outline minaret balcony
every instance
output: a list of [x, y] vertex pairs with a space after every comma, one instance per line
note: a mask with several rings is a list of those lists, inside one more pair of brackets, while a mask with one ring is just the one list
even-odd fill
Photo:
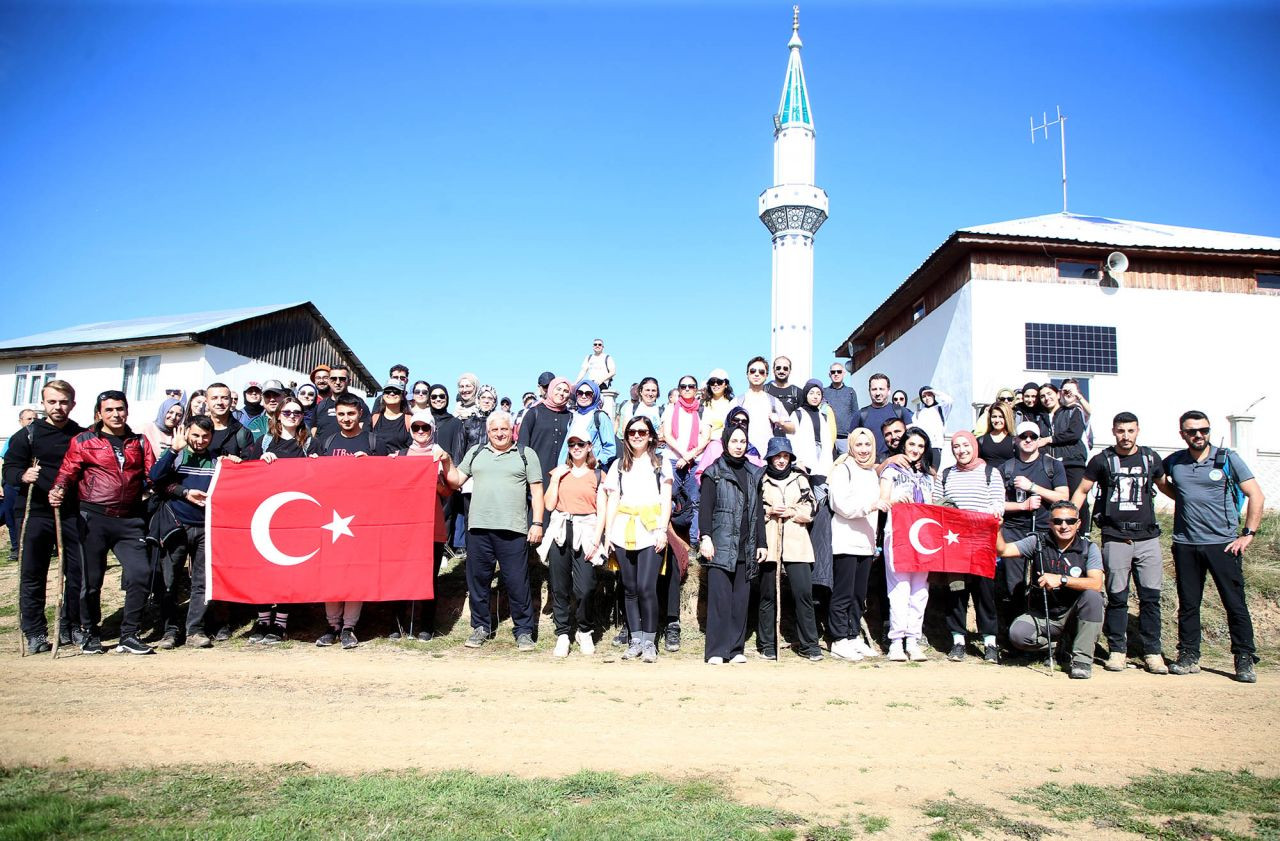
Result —
[[802, 231], [812, 236], [828, 217], [828, 197], [824, 190], [811, 185], [777, 185], [767, 189], [759, 196], [759, 217], [773, 235], [788, 231]]

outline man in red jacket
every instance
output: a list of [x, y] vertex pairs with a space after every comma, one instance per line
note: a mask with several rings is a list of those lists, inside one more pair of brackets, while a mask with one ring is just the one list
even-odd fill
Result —
[[107, 391], [97, 395], [94, 426], [72, 439], [49, 495], [50, 505], [60, 508], [68, 485], [75, 484], [80, 502], [79, 524], [83, 563], [83, 583], [81, 593], [81, 620], [84, 624], [83, 654], [100, 654], [101, 590], [104, 578], [108, 551], [114, 552], [121, 565], [125, 603], [116, 653], [153, 654], [154, 650], [140, 641], [137, 636], [150, 584], [150, 565], [144, 542], [146, 532], [142, 499], [145, 478], [156, 460], [147, 439], [128, 428], [128, 400], [122, 391]]

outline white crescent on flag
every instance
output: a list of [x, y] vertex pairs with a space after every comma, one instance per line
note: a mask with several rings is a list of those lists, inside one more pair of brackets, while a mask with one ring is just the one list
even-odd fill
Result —
[[317, 554], [319, 548], [303, 556], [294, 556], [283, 553], [273, 543], [270, 531], [272, 519], [279, 508], [292, 501], [307, 501], [318, 506], [317, 500], [302, 492], [288, 491], [275, 494], [262, 501], [252, 516], [250, 532], [254, 546], [267, 562], [281, 566], [292, 566], [303, 563]]
[[916, 551], [923, 555], [931, 555], [941, 550], [941, 546], [930, 549], [926, 549], [920, 542], [920, 531], [925, 524], [931, 523], [937, 525], [941, 528], [941, 524], [936, 520], [929, 518], [921, 518], [914, 522], [909, 532], [909, 538], [910, 542]]

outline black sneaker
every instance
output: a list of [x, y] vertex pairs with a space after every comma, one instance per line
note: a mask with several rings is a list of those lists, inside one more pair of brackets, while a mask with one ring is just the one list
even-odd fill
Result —
[[965, 647], [964, 643], [955, 643], [948, 652], [947, 657], [948, 660], [954, 662], [962, 662], [965, 658]]
[[800, 655], [800, 656], [812, 662], [818, 662], [823, 661], [824, 657], [820, 649], [815, 649]]
[[340, 633], [338, 629], [331, 627], [322, 635], [317, 639], [315, 644], [319, 647], [326, 647], [333, 646], [338, 640]]
[[1257, 678], [1254, 668], [1257, 658], [1251, 654], [1237, 654], [1234, 659], [1235, 665], [1235, 678], [1238, 682], [1247, 683], [1256, 683]]
[[343, 628], [340, 636], [341, 644], [341, 648], [345, 650], [353, 649], [359, 645], [358, 639], [356, 637], [352, 628]]
[[1091, 676], [1091, 664], [1079, 662], [1071, 662], [1069, 674], [1071, 679], [1089, 679]]
[[405, 636], [398, 630], [389, 633], [387, 639], [397, 641], [403, 638]]
[[269, 625], [258, 621], [253, 628], [246, 641], [251, 644], [259, 644], [263, 643], [267, 634], [270, 630]]
[[81, 646], [84, 642], [86, 638], [86, 632], [82, 629], [76, 628], [71, 631], [71, 644], [77, 646]]
[[480, 648], [489, 640], [489, 634], [487, 628], [477, 626], [473, 628], [472, 632], [463, 645], [469, 648]]
[[1180, 653], [1176, 662], [1170, 663], [1168, 667], [1171, 674], [1178, 675], [1188, 675], [1200, 673], [1199, 658], [1186, 654]]
[[97, 654], [104, 654], [105, 650], [96, 631], [91, 629], [84, 629], [84, 639], [80, 647], [82, 654], [96, 655]]
[[612, 645], [616, 647], [627, 647], [630, 642], [630, 636], [627, 628], [623, 627], [612, 641]]
[[672, 653], [680, 651], [681, 629], [679, 622], [674, 622], [668, 624], [665, 630], [664, 637], [664, 646], [666, 651]]
[[419, 631], [416, 635], [416, 639], [423, 642], [430, 642], [434, 637], [434, 632], [430, 631]]
[[215, 642], [226, 642], [232, 637], [232, 628], [228, 625], [224, 625], [218, 629], [213, 639]]
[[155, 651], [152, 647], [143, 643], [134, 635], [121, 638], [115, 649], [115, 653], [124, 653], [138, 655], [154, 655]]
[[998, 646], [988, 646], [984, 653], [984, 663], [999, 665], [1001, 661]]
[[285, 626], [274, 623], [268, 630], [263, 639], [263, 643], [269, 645], [273, 645], [281, 643], [287, 638]]
[[757, 655], [761, 658], [767, 660], [777, 660], [777, 654], [775, 649], [757, 649]]
[[73, 632], [68, 628], [63, 627], [59, 631], [59, 646], [66, 646], [75, 643]]
[[35, 655], [51, 651], [52, 647], [46, 634], [42, 633], [26, 636], [26, 651], [28, 655]]

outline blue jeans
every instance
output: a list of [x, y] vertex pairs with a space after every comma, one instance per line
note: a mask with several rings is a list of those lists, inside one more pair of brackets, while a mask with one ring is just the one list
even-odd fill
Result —
[[699, 538], [698, 514], [700, 497], [700, 486], [696, 476], [696, 461], [690, 463], [684, 468], [677, 468], [675, 460], [669, 459], [673, 477], [673, 517], [675, 516], [674, 505], [677, 490], [682, 488], [689, 499], [691, 518], [689, 529], [690, 543], [696, 548]]

